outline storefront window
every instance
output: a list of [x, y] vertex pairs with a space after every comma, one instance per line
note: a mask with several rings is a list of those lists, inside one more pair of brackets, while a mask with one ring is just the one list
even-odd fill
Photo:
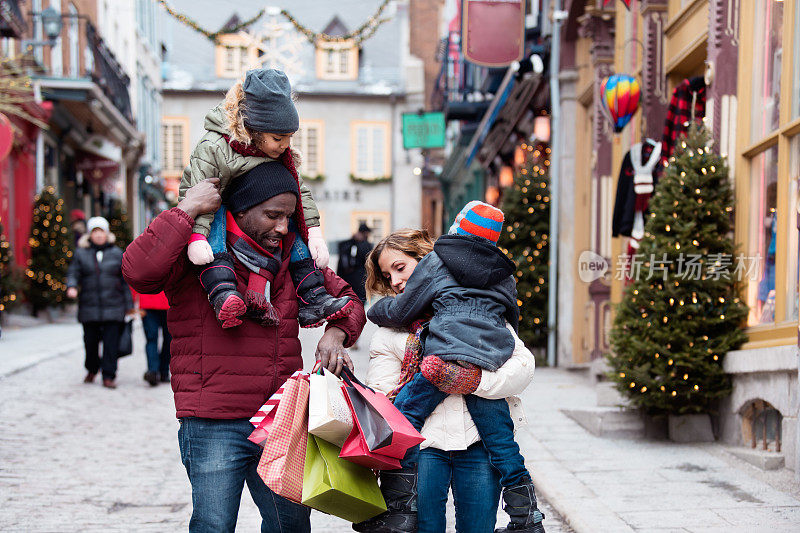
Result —
[[792, 119], [800, 117], [800, 0], [796, 0], [794, 12], [793, 51], [793, 63], [792, 76], [793, 80], [792, 87]]
[[800, 278], [799, 259], [800, 250], [798, 246], [798, 206], [798, 185], [800, 185], [800, 136], [794, 136], [791, 142], [791, 152], [789, 178], [788, 213], [789, 214], [788, 235], [787, 282], [787, 297], [786, 320], [798, 320], [799, 297], [798, 288], [798, 279]]
[[748, 297], [750, 308], [750, 325], [774, 322], [775, 298], [775, 254], [776, 248], [777, 216], [778, 146], [773, 146], [754, 158], [751, 163], [751, 191], [750, 238], [751, 248], [748, 260], [755, 270], [749, 281]]
[[783, 2], [774, 0], [758, 0], [755, 12], [755, 24], [753, 70], [754, 77], [753, 96], [751, 116], [751, 142], [755, 143], [779, 127], [780, 79], [783, 50], [782, 49], [783, 25]]

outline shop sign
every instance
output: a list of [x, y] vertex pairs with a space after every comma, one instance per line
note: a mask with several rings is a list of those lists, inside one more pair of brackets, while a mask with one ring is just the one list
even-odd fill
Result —
[[402, 128], [403, 144], [405, 149], [420, 148], [440, 148], [445, 146], [445, 121], [443, 112], [431, 112], [429, 113], [404, 113], [402, 116]]
[[466, 59], [474, 64], [490, 67], [504, 67], [522, 59], [524, 54], [525, 20], [525, 0], [464, 0], [464, 10], [462, 21], [463, 52]]

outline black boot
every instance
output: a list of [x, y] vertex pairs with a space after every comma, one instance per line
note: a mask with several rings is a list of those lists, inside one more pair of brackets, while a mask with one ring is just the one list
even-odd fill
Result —
[[308, 258], [290, 264], [290, 270], [299, 300], [299, 311], [298, 318], [301, 327], [306, 328], [317, 327], [327, 321], [347, 317], [355, 306], [350, 296], [335, 298], [328, 293], [324, 286], [324, 276], [320, 270], [315, 267], [313, 260]]
[[387, 505], [387, 511], [366, 521], [352, 525], [355, 531], [367, 533], [415, 533], [417, 529], [417, 474], [416, 467], [390, 471], [384, 471], [380, 473], [380, 488]]
[[537, 502], [533, 483], [529, 479], [521, 484], [503, 488], [504, 511], [509, 515], [511, 520], [507, 527], [495, 529], [495, 533], [519, 532], [528, 533], [546, 533], [541, 521], [546, 517], [537, 509]]
[[209, 301], [214, 309], [218, 320], [223, 328], [229, 328], [237, 326], [242, 322], [240, 318], [246, 311], [246, 306], [242, 295], [238, 292], [235, 274], [233, 267], [233, 258], [226, 252], [215, 253], [215, 259], [209, 264], [201, 266], [199, 276], [201, 284], [208, 294]]

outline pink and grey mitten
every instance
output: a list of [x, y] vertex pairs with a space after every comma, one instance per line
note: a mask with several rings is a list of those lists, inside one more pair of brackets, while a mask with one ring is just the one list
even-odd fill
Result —
[[435, 354], [424, 358], [421, 364], [420, 369], [424, 377], [442, 391], [449, 394], [473, 394], [480, 384], [482, 373], [481, 368], [474, 364], [461, 361], [444, 361]]

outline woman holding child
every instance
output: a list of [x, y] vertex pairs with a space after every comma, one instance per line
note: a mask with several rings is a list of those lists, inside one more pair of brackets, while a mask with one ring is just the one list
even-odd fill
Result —
[[482, 202], [472, 202], [463, 209], [449, 233], [434, 244], [424, 230], [400, 230], [378, 243], [367, 260], [367, 294], [388, 296], [372, 307], [369, 318], [381, 326], [371, 340], [367, 385], [387, 394], [425, 438], [419, 449], [411, 449], [402, 462], [402, 470], [381, 472], [381, 486], [389, 511], [367, 522], [353, 525], [357, 531], [388, 532], [444, 532], [448, 490], [453, 488], [457, 532], [493, 532], [501, 489], [512, 522], [500, 531], [544, 532], [532, 482], [513, 436], [514, 426], [525, 422], [517, 396], [532, 380], [536, 360], [515, 333], [518, 317], [512, 264], [497, 249], [496, 240], [502, 225], [502, 212]]

